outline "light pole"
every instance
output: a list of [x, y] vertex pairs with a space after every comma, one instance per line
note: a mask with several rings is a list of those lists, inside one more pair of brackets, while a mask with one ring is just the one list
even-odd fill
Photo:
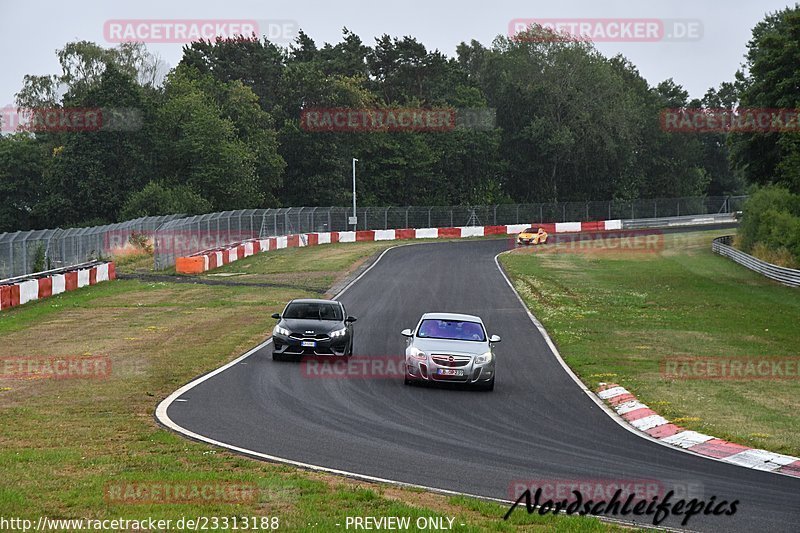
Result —
[[353, 215], [350, 220], [350, 223], [354, 226], [352, 231], [356, 231], [357, 227], [357, 216], [356, 191], [356, 164], [359, 160], [353, 157], [352, 162], [353, 184]]

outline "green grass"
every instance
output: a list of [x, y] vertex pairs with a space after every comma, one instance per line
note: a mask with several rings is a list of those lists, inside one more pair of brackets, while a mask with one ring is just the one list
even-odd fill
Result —
[[[309, 285], [313, 273], [324, 272], [330, 282], [385, 244], [359, 243], [288, 250], [259, 255], [224, 268], [231, 269], [245, 267], [264, 276], [284, 278], [289, 286], [263, 288], [219, 286], [126, 280], [100, 284], [0, 312], [0, 358], [38, 356], [58, 357], [109, 356], [112, 370], [107, 380], [0, 379], [0, 516], [30, 518], [170, 518], [206, 516], [279, 516], [282, 531], [331, 531], [349, 516], [422, 516], [455, 517], [458, 531], [514, 531], [518, 530], [601, 531], [620, 529], [591, 518], [561, 518], [530, 516], [519, 510], [508, 523], [501, 519], [507, 508], [501, 505], [364, 482], [256, 461], [185, 439], [156, 425], [153, 415], [157, 403], [191, 378], [218, 367], [266, 338], [275, 322], [269, 315], [280, 310], [288, 299], [311, 295], [295, 286]], [[244, 502], [132, 503], [107, 500], [103, 495], [110, 484], [131, 483], [192, 484], [210, 482], [257, 485], [256, 499]]]
[[800, 380], [678, 380], [662, 378], [660, 363], [665, 357], [766, 357], [797, 356], [800, 343], [800, 292], [774, 283], [710, 251], [711, 238], [731, 231], [664, 236], [664, 249], [657, 253], [574, 251], [536, 249], [505, 254], [500, 258], [523, 299], [548, 330], [566, 361], [591, 388], [602, 382], [616, 382], [628, 388], [644, 402], [669, 419], [678, 418], [682, 426], [736, 442], [793, 455], [800, 455]]

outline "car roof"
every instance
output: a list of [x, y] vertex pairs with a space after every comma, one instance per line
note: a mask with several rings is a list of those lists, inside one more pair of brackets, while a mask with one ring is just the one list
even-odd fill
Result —
[[322, 303], [335, 304], [339, 305], [339, 302], [334, 300], [318, 299], [293, 299], [288, 303]]
[[472, 321], [482, 323], [481, 318], [477, 316], [465, 314], [449, 313], [442, 313], [434, 312], [432, 313], [427, 313], [423, 314], [422, 319], [456, 320], [465, 321]]

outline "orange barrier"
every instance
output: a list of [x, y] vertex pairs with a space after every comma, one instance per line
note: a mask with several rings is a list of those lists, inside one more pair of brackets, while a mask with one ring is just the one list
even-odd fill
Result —
[[205, 272], [205, 260], [203, 256], [191, 256], [189, 257], [179, 257], [176, 261], [176, 273], [195, 274]]

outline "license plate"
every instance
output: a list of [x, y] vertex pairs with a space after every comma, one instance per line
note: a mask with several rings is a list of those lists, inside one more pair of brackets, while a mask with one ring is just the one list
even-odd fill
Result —
[[316, 342], [314, 341], [301, 341], [301, 346], [304, 347], [312, 347], [310, 348], [316, 347]]
[[437, 374], [444, 376], [463, 376], [465, 372], [461, 369], [443, 369], [441, 368], [437, 370]]

